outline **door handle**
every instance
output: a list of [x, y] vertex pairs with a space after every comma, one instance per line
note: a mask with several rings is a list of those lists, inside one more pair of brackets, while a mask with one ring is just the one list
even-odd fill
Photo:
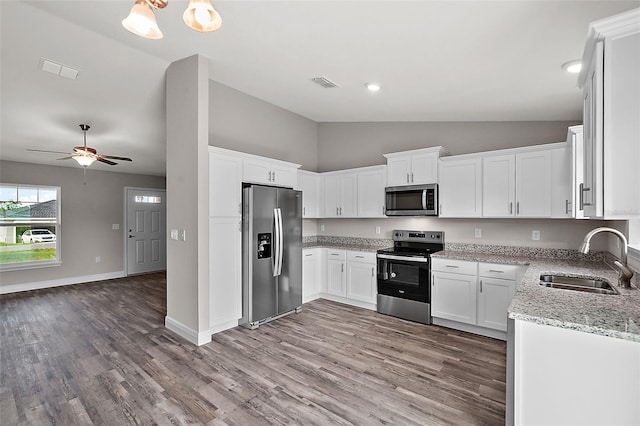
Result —
[[133, 235], [129, 235], [128, 238], [134, 238], [134, 236]]

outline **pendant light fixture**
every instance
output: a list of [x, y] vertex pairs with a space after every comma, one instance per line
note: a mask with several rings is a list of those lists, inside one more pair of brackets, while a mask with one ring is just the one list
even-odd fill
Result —
[[[161, 9], [167, 6], [169, 0], [136, 0], [128, 16], [122, 21], [122, 25], [131, 32], [142, 37], [153, 39], [161, 39], [163, 35], [157, 24], [153, 9]], [[210, 0], [190, 0], [189, 4], [183, 15], [183, 19], [186, 25], [195, 31], [206, 32], [214, 31], [220, 28], [222, 24], [222, 19], [220, 15], [214, 8]]]

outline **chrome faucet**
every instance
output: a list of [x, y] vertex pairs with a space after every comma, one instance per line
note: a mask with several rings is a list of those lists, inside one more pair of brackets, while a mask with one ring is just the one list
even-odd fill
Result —
[[630, 288], [630, 282], [634, 272], [629, 268], [627, 264], [628, 243], [624, 234], [615, 229], [607, 227], [600, 227], [592, 230], [586, 235], [580, 248], [580, 252], [584, 254], [588, 253], [590, 249], [590, 241], [593, 236], [601, 232], [609, 232], [618, 236], [622, 243], [621, 257], [621, 261], [615, 260], [614, 264], [620, 271], [618, 286], [625, 288]]

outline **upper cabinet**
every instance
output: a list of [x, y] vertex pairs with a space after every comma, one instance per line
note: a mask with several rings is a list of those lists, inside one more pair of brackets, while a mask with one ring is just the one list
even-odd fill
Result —
[[386, 166], [376, 166], [367, 168], [358, 169], [357, 176], [357, 216], [373, 218], [380, 217], [386, 217], [384, 212], [385, 206]]
[[640, 217], [640, 191], [636, 188], [640, 178], [640, 110], [640, 24], [640, 8], [591, 23], [583, 57], [583, 68], [579, 80], [583, 93], [584, 150], [581, 196], [580, 200], [585, 216], [594, 218], [623, 219]]
[[297, 186], [297, 169], [301, 166], [296, 164], [261, 157], [251, 156], [247, 156], [243, 161], [243, 181], [245, 182], [262, 184], [274, 186], [288, 187], [292, 188]]
[[298, 189], [302, 190], [303, 194], [303, 210], [302, 214], [303, 218], [320, 218], [320, 174], [301, 170], [298, 170]]
[[445, 157], [440, 160], [439, 169], [439, 195], [440, 211], [439, 215], [442, 217], [478, 217], [482, 215], [482, 160], [480, 157], [472, 158], [467, 158], [464, 156], [459, 156], [462, 158], [452, 157]]
[[221, 150], [210, 146], [209, 151], [209, 216], [216, 217], [240, 217], [242, 213], [242, 159], [237, 156], [229, 155], [226, 150]]
[[332, 172], [323, 174], [324, 217], [328, 218], [343, 217], [356, 217], [357, 213], [357, 174], [354, 172], [343, 172]]
[[429, 148], [386, 154], [383, 156], [387, 158], [387, 186], [393, 186], [412, 185], [434, 183], [438, 183], [438, 161], [441, 155], [446, 155], [444, 148], [439, 146]]

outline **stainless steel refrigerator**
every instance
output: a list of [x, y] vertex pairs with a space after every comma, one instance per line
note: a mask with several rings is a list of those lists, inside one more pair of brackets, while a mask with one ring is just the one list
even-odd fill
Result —
[[294, 311], [298, 311], [302, 304], [302, 193], [296, 190], [255, 185], [243, 188], [243, 257], [242, 261], [243, 275], [243, 317], [238, 324], [254, 329], [260, 325]]

